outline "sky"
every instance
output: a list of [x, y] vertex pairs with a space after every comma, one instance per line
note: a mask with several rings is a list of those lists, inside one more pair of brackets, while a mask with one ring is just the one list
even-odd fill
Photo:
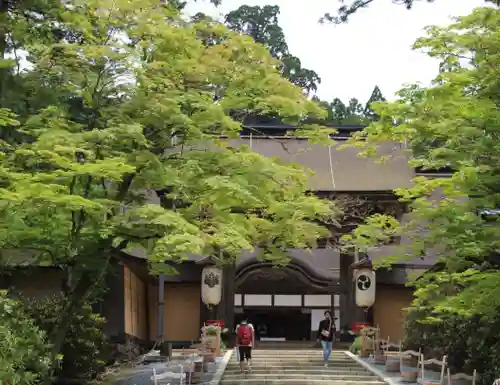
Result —
[[221, 16], [245, 4], [253, 6], [279, 5], [281, 10], [279, 22], [284, 31], [290, 52], [301, 59], [303, 66], [316, 71], [322, 79], [317, 94], [323, 100], [330, 101], [337, 97], [345, 101], [354, 96], [364, 103], [368, 99], [374, 86], [378, 85], [386, 98], [392, 99], [403, 84], [419, 82], [427, 85], [438, 72], [438, 63], [421, 52], [411, 50], [411, 46], [417, 38], [424, 35], [423, 28], [428, 25], [449, 25], [450, 17], [466, 15], [475, 8], [484, 4], [483, 0], [438, 0], [434, 3], [429, 4], [423, 1], [417, 2], [410, 12], [402, 6], [393, 4], [392, 0], [376, 0], [370, 7], [360, 11], [345, 25], [319, 24], [318, 20], [326, 12], [334, 14], [339, 4], [337, 0], [223, 0], [222, 5], [217, 8], [211, 5], [208, 0], [199, 0], [195, 3], [191, 2], [185, 10], [189, 13], [203, 12], [215, 17]]

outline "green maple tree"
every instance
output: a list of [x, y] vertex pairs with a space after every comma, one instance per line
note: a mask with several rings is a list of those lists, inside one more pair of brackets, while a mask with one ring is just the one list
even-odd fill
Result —
[[499, 55], [500, 49], [500, 7], [485, 7], [474, 10], [470, 15], [458, 18], [454, 23], [446, 27], [429, 27], [425, 38], [418, 39], [415, 49], [425, 49], [430, 56], [441, 60], [440, 73], [430, 87], [411, 86], [399, 91], [400, 99], [394, 102], [378, 102], [371, 105], [380, 118], [354, 139], [352, 145], [365, 149], [365, 155], [376, 155], [376, 143], [387, 141], [406, 143], [410, 149], [416, 146], [423, 150], [414, 153], [410, 166], [431, 170], [447, 168], [453, 170], [450, 176], [431, 178], [417, 177], [413, 188], [397, 190], [402, 199], [411, 202], [412, 211], [409, 223], [399, 223], [396, 219], [381, 215], [370, 218], [347, 239], [361, 249], [366, 250], [395, 236], [406, 236], [412, 241], [412, 248], [405, 245], [385, 262], [418, 257], [430, 252], [437, 254], [440, 269], [428, 273], [414, 283], [418, 287], [415, 307], [426, 306], [436, 311], [455, 312], [463, 315], [487, 314], [499, 306], [500, 272], [499, 268], [500, 232], [497, 212], [500, 202], [498, 177], [500, 173], [500, 109]]
[[[112, 254], [136, 247], [144, 247], [153, 273], [171, 273], [164, 261], [183, 261], [188, 254], [213, 255], [221, 263], [233, 263], [242, 250], [262, 246], [265, 252], [263, 257], [277, 264], [287, 263], [286, 250], [291, 247], [306, 248], [315, 244], [316, 239], [328, 235], [327, 229], [318, 223], [331, 222], [336, 210], [334, 204], [307, 193], [307, 172], [299, 166], [264, 157], [245, 147], [235, 147], [231, 140], [239, 137], [240, 122], [234, 119], [231, 111], [278, 115], [298, 124], [304, 117], [324, 112], [298, 88], [280, 76], [278, 63], [264, 46], [254, 43], [250, 37], [232, 32], [222, 25], [203, 21], [188, 22], [173, 8], [156, 1], [92, 0], [68, 3], [58, 14], [60, 27], [82, 38], [77, 41], [61, 40], [50, 37], [26, 44], [30, 69], [16, 75], [27, 91], [25, 104], [0, 108], [0, 125], [3, 132], [0, 157], [0, 247], [4, 264], [10, 262], [11, 251], [22, 250], [31, 256], [33, 265], [56, 265], [68, 272], [65, 293], [67, 303], [51, 336], [54, 353], [58, 352], [66, 334], [71, 312], [78, 307], [105, 273]], [[311, 138], [328, 143], [328, 130], [313, 126], [302, 128]], [[163, 206], [149, 202], [148, 198], [160, 190], [167, 191]], [[208, 35], [215, 36], [218, 43], [206, 46], [203, 40]]]

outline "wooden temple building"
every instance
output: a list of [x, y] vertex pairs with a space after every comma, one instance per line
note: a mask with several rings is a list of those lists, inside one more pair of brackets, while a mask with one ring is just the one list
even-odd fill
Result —
[[[222, 301], [213, 309], [208, 309], [201, 300], [201, 276], [204, 265], [203, 258], [193, 257], [177, 266], [178, 274], [165, 277], [163, 311], [159, 308], [158, 277], [149, 275], [145, 251], [137, 250], [116, 262], [113, 273], [108, 279], [108, 295], [96, 309], [107, 318], [106, 332], [115, 337], [126, 337], [145, 342], [155, 341], [158, 336], [158, 310], [162, 311], [165, 340], [176, 345], [187, 345], [199, 339], [201, 326], [208, 319], [221, 319], [230, 330], [244, 316], [250, 319], [262, 339], [295, 341], [315, 339], [318, 324], [326, 308], [335, 312], [337, 331], [345, 333], [360, 316], [354, 300], [352, 272], [349, 266], [354, 262], [355, 254], [342, 254], [330, 245], [330, 240], [325, 240], [311, 251], [295, 249], [288, 252], [291, 261], [287, 267], [277, 268], [257, 260], [256, 253], [244, 253], [234, 266], [224, 268], [222, 279]], [[407, 209], [393, 194], [393, 189], [409, 186], [419, 172], [408, 167], [408, 155], [400, 143], [387, 143], [380, 147], [380, 153], [391, 155], [390, 161], [382, 164], [358, 156], [358, 150], [312, 145], [303, 139], [285, 136], [286, 131], [294, 128], [281, 125], [254, 125], [243, 130], [238, 143], [247, 145], [260, 154], [299, 163], [313, 171], [315, 175], [310, 178], [310, 189], [322, 197], [346, 202], [343, 231], [349, 231], [366, 215], [385, 212], [401, 218]], [[415, 260], [394, 265], [391, 270], [377, 270], [376, 301], [369, 315], [371, 321], [380, 327], [382, 336], [398, 341], [402, 337], [405, 310], [412, 298], [412, 289], [404, 285], [411, 274], [425, 271], [434, 264], [433, 258], [416, 258]], [[63, 273], [55, 268], [47, 268], [38, 276], [10, 275], [8, 285], [35, 295], [58, 290], [57, 283]], [[339, 126], [336, 141], [346, 140], [352, 132], [364, 128], [359, 126]], [[392, 254], [391, 248], [395, 245], [388, 244], [366, 255], [370, 260]], [[152, 200], [160, 202], [160, 198], [153, 195]], [[396, 244], [405, 239], [394, 239]]]
[[[223, 270], [221, 303], [210, 311], [201, 300], [201, 275], [204, 264], [204, 258], [194, 257], [177, 267], [180, 274], [166, 278], [165, 287], [164, 327], [167, 341], [180, 344], [197, 339], [203, 322], [213, 318], [224, 321], [226, 327], [232, 330], [242, 317], [248, 317], [254, 325], [260, 338], [270, 340], [310, 340], [316, 338], [318, 324], [327, 308], [335, 313], [337, 330], [345, 334], [353, 323], [360, 320], [360, 310], [355, 305], [351, 265], [355, 258], [354, 254], [342, 254], [325, 240], [312, 251], [296, 249], [289, 251], [291, 262], [285, 268], [277, 268], [257, 260], [257, 253], [243, 253], [236, 265]], [[410, 186], [412, 180], [420, 173], [408, 167], [408, 154], [400, 143], [388, 143], [379, 148], [380, 154], [391, 155], [389, 162], [381, 164], [371, 159], [359, 157], [358, 150], [312, 145], [306, 140], [285, 136], [293, 127], [281, 125], [254, 125], [244, 129], [238, 144], [247, 145], [260, 154], [302, 164], [314, 172], [310, 180], [310, 189], [326, 199], [337, 199], [341, 203], [346, 201], [342, 232], [351, 230], [362, 218], [374, 213], [389, 213], [401, 219], [408, 209], [397, 200], [393, 192], [396, 188]], [[410, 275], [427, 270], [434, 264], [433, 258], [425, 257], [395, 265], [389, 270], [377, 270], [376, 302], [369, 314], [370, 321], [380, 327], [382, 336], [398, 341], [402, 337], [405, 311], [412, 299], [413, 290], [405, 285]], [[148, 297], [148, 312], [132, 312], [133, 317], [125, 324], [128, 334], [130, 325], [143, 325], [142, 336], [153, 341], [157, 332], [157, 278], [147, 277], [146, 267], [137, 263], [146, 257], [139, 249], [134, 256], [134, 267], [124, 266], [130, 288], [141, 293], [141, 298]], [[339, 126], [336, 141], [346, 140], [354, 131], [362, 130], [362, 126]], [[365, 256], [374, 260], [392, 254], [394, 245], [388, 244]], [[132, 311], [134, 306], [145, 306], [142, 301], [125, 298], [125, 311]], [[406, 242], [403, 238], [394, 243]], [[333, 241], [338, 234], [332, 234]]]

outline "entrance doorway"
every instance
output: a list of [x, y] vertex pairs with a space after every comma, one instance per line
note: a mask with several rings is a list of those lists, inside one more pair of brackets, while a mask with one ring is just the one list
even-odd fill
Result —
[[311, 326], [311, 314], [303, 314], [300, 308], [244, 308], [244, 314], [236, 314], [235, 320], [237, 325], [245, 316], [253, 325], [255, 329], [257, 339], [284, 339], [290, 341], [310, 340]]

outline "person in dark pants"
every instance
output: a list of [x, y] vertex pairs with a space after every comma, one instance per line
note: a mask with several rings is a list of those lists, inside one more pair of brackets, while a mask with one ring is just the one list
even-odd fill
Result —
[[336, 330], [334, 320], [331, 315], [330, 311], [325, 311], [324, 314], [325, 318], [319, 323], [318, 332], [318, 341], [320, 341], [322, 346], [324, 365], [326, 368], [328, 365], [328, 361], [332, 352], [335, 336]]
[[255, 343], [255, 334], [253, 326], [249, 324], [247, 319], [244, 319], [238, 327], [236, 331], [237, 336], [236, 341], [237, 349], [238, 347], [240, 366], [241, 372], [244, 372], [244, 363], [246, 359], [248, 369], [250, 372], [251, 368], [251, 356], [252, 348]]

